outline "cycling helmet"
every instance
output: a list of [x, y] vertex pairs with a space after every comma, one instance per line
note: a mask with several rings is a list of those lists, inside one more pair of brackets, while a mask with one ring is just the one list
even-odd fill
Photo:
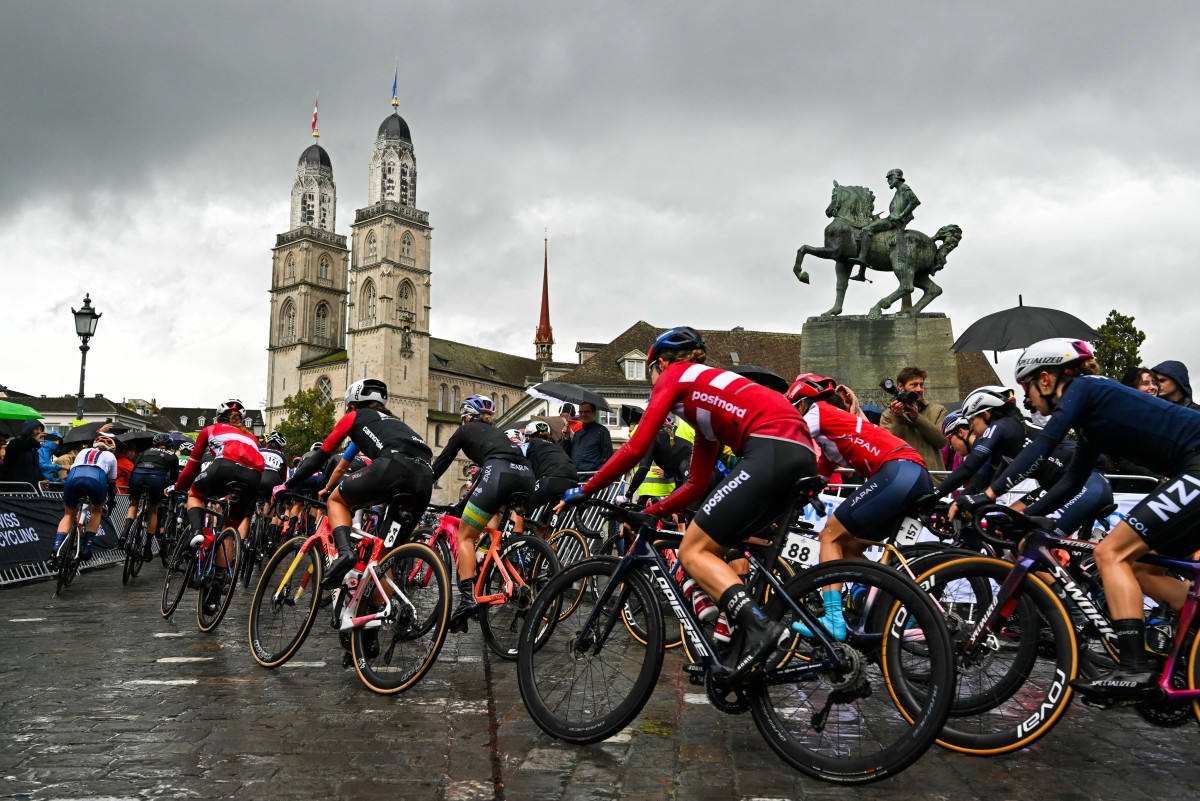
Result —
[[387, 385], [381, 380], [373, 378], [367, 378], [355, 382], [347, 388], [344, 399], [347, 406], [354, 404], [374, 401], [383, 404], [387, 402], [388, 396]]
[[540, 420], [534, 420], [527, 425], [524, 432], [527, 437], [541, 435], [550, 435], [553, 431], [547, 422]]
[[833, 379], [809, 373], [797, 377], [785, 394], [788, 400], [794, 405], [804, 400], [810, 404], [829, 397], [834, 393], [836, 383]]
[[278, 432], [271, 432], [265, 440], [265, 444], [269, 446], [273, 444], [278, 446], [281, 450], [287, 447], [287, 438]]
[[706, 349], [706, 345], [700, 333], [691, 327], [683, 326], [670, 329], [657, 337], [647, 353], [647, 364], [652, 363], [665, 354], [683, 350]]
[[99, 448], [109, 450], [115, 449], [116, 441], [110, 434], [104, 433], [98, 433], [94, 439], [93, 446]]
[[505, 430], [504, 434], [507, 436], [510, 441], [518, 444], [524, 441], [524, 433], [521, 429], [515, 428]]
[[246, 408], [242, 401], [235, 399], [229, 399], [220, 404], [217, 408], [216, 413], [218, 418], [222, 415], [237, 410], [241, 415], [245, 413]]
[[186, 455], [190, 454], [194, 451], [195, 443], [190, 439], [180, 444], [179, 449], [179, 453]]
[[312, 451], [320, 450], [323, 446], [323, 441], [317, 441], [312, 443], [309, 450]]
[[1095, 358], [1090, 344], [1081, 340], [1066, 338], [1055, 338], [1040, 341], [1027, 348], [1018, 359], [1015, 368], [1015, 377], [1017, 382], [1022, 383], [1028, 382], [1039, 372], [1044, 369], [1067, 368], [1076, 363]]
[[495, 405], [491, 398], [480, 395], [473, 395], [464, 399], [460, 407], [460, 416], [463, 418], [472, 418], [486, 414], [494, 414], [495, 410]]
[[941, 426], [941, 430], [944, 436], [949, 437], [956, 431], [960, 429], [965, 429], [970, 427], [970, 419], [957, 410], [948, 414], [943, 420]]
[[165, 433], [161, 433], [154, 436], [152, 440], [152, 447], [161, 448], [171, 445], [172, 440], [171, 436]]
[[663, 427], [673, 427], [675, 423], [675, 419], [673, 414], [669, 413], [665, 417], [663, 423]]
[[1015, 395], [1012, 390], [1002, 386], [991, 385], [977, 388], [969, 394], [962, 404], [961, 413], [964, 417], [971, 418], [987, 411], [993, 411], [1007, 405], [1015, 408]]

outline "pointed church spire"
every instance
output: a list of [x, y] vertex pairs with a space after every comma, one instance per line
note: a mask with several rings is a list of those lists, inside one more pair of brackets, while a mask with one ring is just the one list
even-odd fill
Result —
[[548, 235], [544, 240], [544, 258], [543, 281], [540, 315], [539, 322], [535, 334], [536, 359], [541, 362], [546, 363], [553, 361], [552, 348], [554, 342], [552, 329], [550, 321], [548, 287]]

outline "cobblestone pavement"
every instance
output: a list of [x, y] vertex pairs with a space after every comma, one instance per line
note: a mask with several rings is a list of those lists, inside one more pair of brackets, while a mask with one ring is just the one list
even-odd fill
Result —
[[370, 694], [341, 663], [341, 648], [322, 617], [293, 663], [272, 672], [255, 666], [246, 647], [247, 594], [239, 595], [218, 632], [207, 636], [196, 631], [191, 592], [172, 621], [163, 621], [156, 610], [161, 569], [150, 564], [132, 586], [122, 588], [118, 569], [85, 573], [57, 600], [46, 582], [0, 591], [0, 798], [179, 798], [515, 800], [652, 799], [905, 799], [1128, 799], [1195, 798], [1200, 793], [1199, 732], [1194, 721], [1177, 730], [1155, 729], [1128, 711], [1101, 713], [1076, 704], [1051, 736], [1022, 753], [988, 760], [933, 749], [903, 775], [870, 787], [842, 788], [803, 778], [780, 762], [761, 740], [749, 716], [722, 716], [684, 679], [678, 654], [668, 655], [660, 685], [638, 721], [607, 743], [586, 747], [567, 746], [542, 734], [524, 711], [515, 684], [514, 665], [488, 655], [477, 631], [453, 637], [424, 682], [400, 698]]

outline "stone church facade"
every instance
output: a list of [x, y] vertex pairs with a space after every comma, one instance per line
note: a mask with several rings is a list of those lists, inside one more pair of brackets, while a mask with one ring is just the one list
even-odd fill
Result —
[[[301, 154], [292, 187], [289, 231], [277, 235], [272, 258], [266, 413], [269, 430], [284, 417], [284, 401], [295, 392], [315, 387], [340, 407], [347, 384], [367, 376], [382, 378], [389, 386], [389, 408], [422, 435], [437, 452], [459, 423], [457, 412], [460, 401], [473, 393], [492, 396], [501, 415], [520, 400], [528, 382], [540, 380], [543, 367], [551, 362], [547, 348], [540, 361], [431, 337], [431, 228], [429, 213], [417, 207], [417, 165], [409, 126], [395, 111], [379, 125], [369, 165], [367, 205], [355, 211], [349, 239], [335, 232], [337, 194], [331, 161], [323, 148], [315, 142]], [[455, 468], [439, 483], [442, 499], [456, 492], [460, 472]]]

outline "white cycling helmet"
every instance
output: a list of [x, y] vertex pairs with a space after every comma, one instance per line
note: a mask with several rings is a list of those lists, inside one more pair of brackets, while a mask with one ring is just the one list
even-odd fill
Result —
[[1066, 367], [1079, 362], [1095, 358], [1093, 350], [1087, 342], [1081, 340], [1068, 338], [1054, 338], [1040, 341], [1028, 347], [1017, 360], [1015, 368], [1015, 377], [1017, 382], [1022, 383], [1030, 381], [1040, 370]]
[[526, 437], [540, 435], [549, 435], [553, 432], [550, 426], [547, 422], [540, 420], [533, 420], [525, 428], [525, 433]]
[[367, 378], [355, 382], [347, 388], [344, 399], [347, 406], [352, 404], [372, 402], [386, 403], [388, 398], [388, 387], [383, 381], [373, 378]]
[[506, 435], [510, 441], [518, 444], [524, 441], [524, 433], [521, 429], [515, 428], [504, 430], [505, 437]]
[[967, 418], [974, 417], [986, 411], [993, 411], [1006, 405], [1015, 406], [1015, 393], [1006, 387], [995, 385], [990, 385], [977, 388], [971, 392], [963, 402], [960, 413]]
[[220, 404], [217, 408], [216, 413], [217, 417], [235, 410], [244, 415], [246, 408], [243, 402], [238, 399], [229, 399]]

